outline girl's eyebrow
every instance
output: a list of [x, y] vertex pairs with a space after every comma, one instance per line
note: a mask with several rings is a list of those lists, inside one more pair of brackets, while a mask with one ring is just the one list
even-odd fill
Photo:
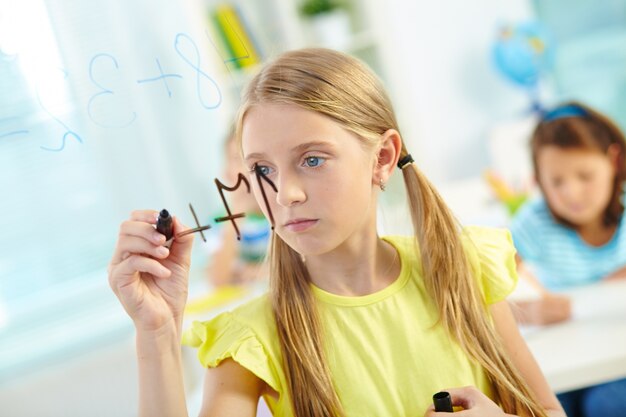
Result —
[[[334, 146], [331, 142], [325, 141], [309, 141], [311, 142], [306, 142], [298, 145], [291, 149], [291, 153], [301, 153], [311, 148], [318, 147], [327, 147], [334, 148]], [[267, 155], [264, 153], [255, 153], [257, 152], [246, 155], [244, 159], [246, 161], [253, 159], [261, 159]]]
[[302, 144], [298, 145], [292, 149], [292, 153], [300, 153], [305, 151], [311, 148], [318, 147], [327, 147], [334, 148], [334, 146], [331, 142], [323, 141], [312, 141], [310, 142], [306, 142]]
[[244, 157], [244, 160], [247, 161], [254, 159], [261, 159], [266, 155], [263, 153], [251, 153]]

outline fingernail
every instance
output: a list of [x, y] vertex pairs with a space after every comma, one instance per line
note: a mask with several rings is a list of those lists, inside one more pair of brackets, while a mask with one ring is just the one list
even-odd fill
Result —
[[153, 235], [153, 240], [158, 243], [164, 242], [165, 236], [160, 233], [156, 232]]
[[164, 256], [164, 257], [168, 255], [169, 254], [169, 250], [165, 247], [162, 246], [157, 248], [157, 254], [160, 256]]

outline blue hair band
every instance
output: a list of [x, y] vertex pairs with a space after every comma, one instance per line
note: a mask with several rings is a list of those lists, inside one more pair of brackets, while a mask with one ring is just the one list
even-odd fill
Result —
[[542, 119], [542, 122], [548, 122], [563, 118], [570, 117], [583, 117], [588, 116], [588, 112], [583, 108], [574, 104], [570, 104], [557, 107], [545, 113]]

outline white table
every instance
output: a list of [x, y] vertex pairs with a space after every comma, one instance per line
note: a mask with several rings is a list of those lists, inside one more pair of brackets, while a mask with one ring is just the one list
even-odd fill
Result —
[[573, 298], [573, 319], [564, 323], [544, 327], [523, 329], [523, 333], [528, 344], [544, 373], [551, 387], [557, 392], [562, 392], [597, 384], [620, 378], [626, 377], [626, 280], [622, 280], [581, 287], [564, 292]]

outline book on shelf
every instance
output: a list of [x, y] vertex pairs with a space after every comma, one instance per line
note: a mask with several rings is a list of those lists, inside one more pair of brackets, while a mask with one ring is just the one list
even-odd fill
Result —
[[240, 69], [257, 66], [261, 61], [262, 57], [258, 46], [253, 37], [249, 26], [245, 20], [240, 10], [235, 5], [227, 3], [223, 3], [214, 7], [210, 13], [210, 18], [211, 24], [220, 42], [223, 53], [224, 62], [231, 62], [234, 67]]

